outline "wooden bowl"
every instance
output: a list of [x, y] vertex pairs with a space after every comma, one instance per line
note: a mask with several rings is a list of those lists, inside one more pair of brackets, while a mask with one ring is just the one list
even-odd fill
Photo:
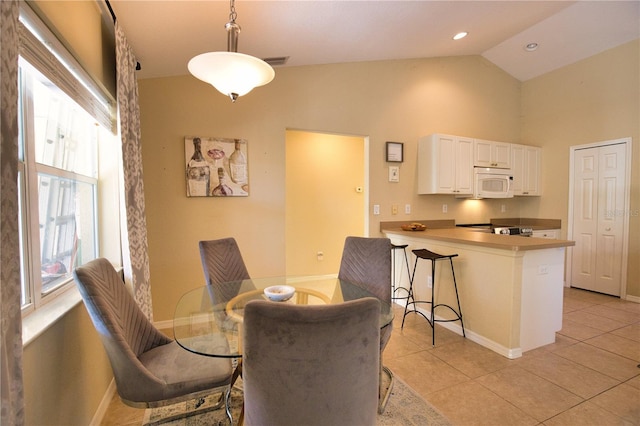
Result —
[[427, 228], [424, 224], [418, 223], [414, 223], [410, 224], [402, 225], [401, 228], [406, 231], [423, 231]]

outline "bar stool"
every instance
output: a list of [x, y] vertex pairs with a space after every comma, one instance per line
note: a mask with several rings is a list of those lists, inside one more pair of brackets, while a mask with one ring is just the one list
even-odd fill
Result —
[[[461, 310], [452, 258], [458, 256], [458, 254], [442, 255], [423, 249], [411, 250], [416, 257], [408, 295], [401, 328], [403, 328], [406, 315], [410, 313], [416, 313], [422, 315], [429, 323], [432, 328], [432, 341], [434, 347], [435, 345], [435, 322], [449, 322], [460, 321], [462, 327], [463, 337], [466, 337]], [[434, 299], [435, 279], [435, 265], [437, 260], [449, 259], [452, 271], [454, 287], [456, 295], [458, 311], [446, 304], [436, 304]], [[416, 301], [415, 299], [413, 286], [414, 282], [416, 269], [419, 259], [431, 260], [431, 275], [432, 279], [431, 292], [431, 301]], [[451, 319], [435, 319], [434, 310], [438, 307], [445, 307], [449, 309], [455, 314], [455, 318]], [[430, 303], [430, 318], [427, 318], [425, 314], [416, 309], [418, 303]], [[413, 305], [413, 309], [409, 310], [409, 305]]]
[[[406, 249], [408, 246], [408, 244], [397, 245], [392, 243], [391, 245], [392, 265], [392, 300], [403, 300], [408, 299], [409, 289], [401, 286], [396, 286], [396, 278], [397, 274], [396, 269], [396, 251], [401, 249], [404, 253], [405, 263], [406, 264], [409, 283], [411, 282], [411, 275], [409, 267], [409, 263], [407, 254]], [[405, 296], [397, 296], [396, 292], [400, 290], [404, 290], [407, 295]]]

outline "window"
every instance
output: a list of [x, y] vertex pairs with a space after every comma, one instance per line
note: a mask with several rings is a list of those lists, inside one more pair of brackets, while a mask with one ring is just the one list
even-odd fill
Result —
[[98, 145], [100, 128], [95, 119], [25, 60], [20, 58], [20, 160], [19, 175], [21, 238], [23, 296], [22, 300], [23, 308], [33, 306], [45, 301], [46, 297], [70, 282], [73, 268], [97, 257], [97, 226], [96, 203], [98, 184]]
[[[100, 256], [99, 234], [104, 237], [105, 230], [100, 228], [98, 213], [98, 202], [101, 182], [99, 171], [100, 157], [109, 164], [113, 162], [112, 145], [118, 140], [114, 134], [114, 102], [82, 69], [56, 38], [33, 13], [29, 7], [21, 5], [20, 25], [19, 94], [19, 155], [18, 176], [22, 296], [21, 305], [24, 314], [35, 311], [69, 289], [74, 288], [72, 273], [74, 268]], [[113, 191], [113, 178], [109, 178], [108, 193]]]

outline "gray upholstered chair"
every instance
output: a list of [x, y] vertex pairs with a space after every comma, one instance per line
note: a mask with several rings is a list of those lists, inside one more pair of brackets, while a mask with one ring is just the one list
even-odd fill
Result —
[[332, 305], [296, 305], [260, 300], [247, 303], [244, 314], [243, 369], [245, 424], [250, 425], [375, 425], [377, 416], [379, 369], [379, 329], [380, 302], [375, 298], [369, 297]]
[[[386, 303], [392, 304], [391, 281], [391, 241], [387, 238], [369, 238], [348, 236], [345, 241], [338, 277], [365, 289]], [[393, 375], [390, 369], [382, 365], [382, 354], [392, 334], [393, 325], [391, 323], [381, 329], [380, 350], [380, 374], [387, 374], [389, 378], [389, 384], [386, 390], [382, 389], [383, 381], [381, 381], [379, 412], [383, 413], [393, 386]]]
[[159, 331], [147, 318], [138, 306], [111, 263], [105, 259], [99, 258], [75, 269], [74, 277], [89, 314], [106, 350], [113, 372], [119, 396], [125, 404], [140, 408], [156, 407], [205, 396], [220, 390], [221, 396], [216, 408], [227, 402], [232, 375], [232, 367], [230, 359], [205, 357], [189, 352], [181, 347], [176, 342]]
[[239, 281], [251, 278], [245, 265], [237, 243], [234, 238], [223, 238], [223, 239], [204, 241], [199, 241], [199, 247], [206, 283], [210, 285], [226, 282]]

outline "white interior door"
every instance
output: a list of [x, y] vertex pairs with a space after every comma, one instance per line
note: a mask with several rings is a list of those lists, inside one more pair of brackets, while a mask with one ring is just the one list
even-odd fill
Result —
[[573, 238], [576, 243], [572, 253], [571, 286], [613, 295], [620, 296], [621, 292], [624, 238], [624, 221], [626, 185], [626, 147], [623, 143], [575, 150], [574, 159], [573, 194]]

